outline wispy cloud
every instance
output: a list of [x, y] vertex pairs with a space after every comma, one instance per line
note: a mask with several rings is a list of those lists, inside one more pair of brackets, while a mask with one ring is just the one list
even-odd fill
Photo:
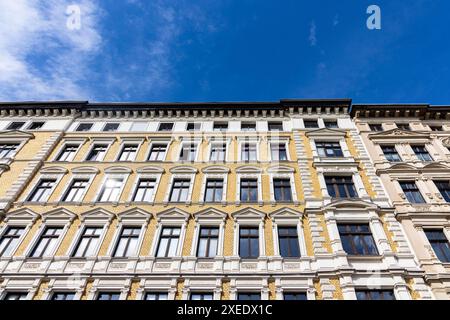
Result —
[[315, 21], [312, 21], [310, 24], [309, 35], [308, 39], [310, 44], [310, 46], [316, 46], [317, 42], [316, 27]]

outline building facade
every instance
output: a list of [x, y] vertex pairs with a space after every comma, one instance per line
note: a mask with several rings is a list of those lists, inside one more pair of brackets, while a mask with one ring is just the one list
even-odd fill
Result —
[[421, 299], [445, 298], [443, 294], [430, 290], [437, 285], [445, 285], [445, 267], [432, 260], [429, 270], [441, 270], [430, 278], [419, 253], [412, 249], [411, 236], [395, 218], [400, 215], [388, 187], [374, 162], [358, 118], [355, 125], [350, 114], [351, 100], [283, 100], [272, 103], [178, 103], [107, 104], [83, 102], [5, 103], [0, 106], [0, 299], [79, 299], [83, 300], [144, 299], [302, 300], [307, 299]]

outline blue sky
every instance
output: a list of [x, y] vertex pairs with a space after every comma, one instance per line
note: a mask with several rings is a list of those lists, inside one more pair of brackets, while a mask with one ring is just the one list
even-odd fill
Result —
[[[148, 101], [274, 101], [284, 98], [352, 98], [355, 103], [415, 103], [450, 104], [450, 29], [449, 24], [450, 0], [318, 0], [310, 1], [214, 0], [166, 1], [132, 0], [70, 0], [0, 0], [0, 101], [33, 100]], [[371, 3], [381, 7], [382, 30], [366, 29], [366, 9]], [[78, 5], [81, 11], [81, 26], [79, 30], [67, 29], [67, 5]]]

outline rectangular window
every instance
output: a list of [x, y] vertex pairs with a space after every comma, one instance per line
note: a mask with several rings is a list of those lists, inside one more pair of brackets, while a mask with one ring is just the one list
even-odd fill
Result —
[[108, 146], [109, 145], [105, 145], [101, 144], [102, 145], [94, 145], [87, 157], [86, 161], [101, 161], [103, 160], [107, 150]]
[[443, 126], [429, 126], [431, 131], [443, 131]]
[[421, 145], [414, 145], [416, 146], [412, 146], [412, 148], [414, 152], [419, 160], [427, 162], [428, 161], [433, 161], [432, 157], [431, 156], [428, 152], [425, 146]]
[[97, 300], [119, 300], [120, 296], [120, 293], [118, 292], [99, 292], [97, 296]]
[[201, 227], [199, 235], [199, 238], [197, 254], [198, 257], [206, 257], [211, 258], [217, 255], [218, 242], [219, 234], [219, 227]]
[[120, 195], [124, 181], [124, 177], [118, 177], [116, 178], [107, 178], [103, 186], [98, 198], [98, 201], [103, 202], [114, 202], [119, 201]]
[[275, 201], [280, 202], [291, 202], [292, 200], [292, 195], [290, 179], [288, 178], [274, 178], [273, 181], [274, 191], [274, 195]]
[[316, 142], [316, 146], [318, 154], [321, 157], [335, 157], [335, 158], [344, 156], [339, 142]]
[[376, 132], [384, 131], [383, 130], [383, 128], [381, 124], [369, 124], [370, 130]]
[[52, 295], [51, 300], [57, 301], [68, 300], [74, 300], [75, 294], [76, 293], [70, 292], [54, 292]]
[[74, 257], [91, 257], [95, 255], [97, 247], [98, 247], [100, 239], [103, 229], [102, 227], [93, 226], [89, 226], [84, 229], [82, 234], [76, 246], [75, 250], [73, 254]]
[[93, 126], [93, 123], [80, 123], [75, 131], [79, 132], [83, 132], [90, 131]]
[[119, 161], [133, 161], [135, 160], [138, 148], [138, 145], [136, 144], [125, 144], [122, 149], [119, 157]]
[[286, 144], [284, 143], [272, 143], [270, 144], [271, 148], [271, 155], [272, 161], [286, 161], [288, 160], [287, 153]]
[[180, 159], [178, 160], [185, 161], [195, 161], [196, 153], [197, 149], [197, 145], [195, 144], [186, 144], [188, 145], [183, 145], [180, 154]]
[[397, 124], [397, 128], [401, 129], [402, 130], [410, 131], [411, 129], [410, 125], [408, 124]]
[[333, 198], [354, 198], [358, 196], [351, 176], [338, 176], [334, 177], [330, 176], [326, 176], [325, 178], [328, 194]]
[[133, 122], [131, 127], [131, 131], [136, 132], [138, 132], [147, 131], [148, 125], [148, 123], [146, 122]]
[[60, 153], [56, 159], [56, 161], [71, 161], [75, 155], [79, 147], [79, 145], [77, 144], [66, 144], [63, 149]]
[[223, 195], [224, 182], [223, 179], [207, 179], [205, 189], [205, 194], [204, 201], [207, 202], [218, 202], [222, 201]]
[[284, 300], [307, 300], [307, 294], [304, 292], [286, 292], [282, 294], [284, 295], [283, 296]]
[[241, 122], [241, 131], [249, 132], [250, 131], [256, 131], [256, 122]]
[[210, 161], [225, 161], [226, 151], [226, 144], [214, 144], [210, 146], [212, 147], [211, 148]]
[[395, 300], [395, 296], [393, 291], [391, 290], [369, 290], [357, 289], [355, 291], [357, 299], [358, 300]]
[[33, 122], [29, 125], [28, 130], [38, 130], [42, 128], [44, 126], [45, 122]]
[[9, 158], [13, 155], [19, 146], [19, 144], [13, 143], [4, 143], [0, 144], [0, 159]]
[[255, 143], [246, 143], [242, 144], [242, 157], [242, 161], [248, 162], [251, 161], [256, 161], [257, 159], [257, 147]]
[[123, 227], [116, 246], [113, 256], [116, 257], [128, 257], [133, 256], [137, 254], [138, 240], [140, 235], [141, 229], [140, 227]]
[[157, 252], [156, 257], [172, 257], [176, 256], [181, 229], [178, 227], [163, 227], [160, 238]]
[[190, 188], [191, 180], [189, 179], [175, 179], [173, 182], [171, 193], [169, 199], [170, 202], [184, 202], [188, 200], [189, 188]]
[[17, 246], [21, 237], [24, 233], [25, 227], [21, 227], [11, 226], [7, 228], [7, 229], [0, 239], [0, 257], [6, 256], [10, 256], [14, 253], [13, 252]]
[[226, 122], [214, 122], [213, 126], [213, 130], [216, 131], [227, 131], [228, 129], [228, 123]]
[[168, 294], [163, 292], [147, 292], [145, 295], [145, 300], [168, 300]]
[[317, 120], [304, 120], [304, 124], [305, 128], [319, 128]]
[[434, 182], [436, 186], [439, 190], [442, 196], [446, 202], [450, 202], [450, 182], [448, 181], [434, 181]]
[[133, 199], [133, 201], [142, 202], [149, 202], [152, 200], [156, 185], [156, 179], [154, 178], [140, 178], [138, 182], [135, 193]]
[[80, 179], [76, 178], [78, 179], [73, 179], [72, 182], [69, 187], [62, 199], [63, 202], [78, 202], [82, 201], [84, 195], [86, 190], [87, 190], [89, 183], [89, 179]]
[[28, 293], [24, 292], [7, 292], [3, 299], [4, 300], [26, 300]]
[[187, 131], [200, 131], [201, 127], [201, 123], [188, 123], [187, 126]]
[[213, 300], [213, 294], [211, 293], [203, 293], [195, 292], [190, 294], [190, 300]]
[[167, 145], [165, 144], [153, 144], [150, 151], [149, 158], [148, 160], [151, 161], [162, 161], [164, 160], [167, 148]]
[[425, 233], [436, 255], [441, 262], [450, 263], [450, 246], [449, 241], [443, 231], [444, 230], [425, 230]]
[[104, 132], [110, 132], [117, 131], [120, 125], [120, 123], [106, 123], [106, 124], [103, 129]]
[[259, 227], [239, 227], [239, 256], [242, 258], [259, 258]]
[[240, 184], [240, 201], [243, 202], [257, 202], [258, 200], [258, 180], [256, 179], [241, 179]]
[[296, 227], [278, 227], [279, 245], [280, 255], [285, 258], [296, 258], [300, 257], [299, 241]]
[[49, 197], [52, 190], [55, 185], [56, 181], [56, 179], [41, 179], [28, 198], [27, 201], [38, 202], [46, 202]]
[[391, 162], [400, 162], [401, 160], [401, 159], [395, 147], [396, 146], [381, 146], [381, 148], [387, 160]]
[[237, 296], [238, 299], [236, 300], [261, 300], [261, 295], [260, 293], [244, 292], [239, 292]]
[[7, 128], [7, 130], [19, 130], [24, 126], [25, 122], [11, 122]]
[[46, 227], [40, 238], [31, 253], [31, 257], [40, 258], [44, 256], [48, 256], [52, 254], [56, 248], [59, 238], [61, 235], [64, 227]]
[[172, 123], [160, 123], [158, 130], [158, 131], [163, 132], [165, 132], [172, 131], [174, 124]]
[[410, 203], [417, 203], [417, 204], [421, 203], [425, 203], [425, 201], [416, 184], [414, 181], [403, 181], [399, 183], [407, 199]]
[[278, 121], [274, 121], [276, 122], [270, 122], [268, 123], [268, 127], [269, 131], [283, 131], [283, 123]]
[[369, 226], [368, 224], [338, 224], [338, 228], [344, 250], [347, 254], [352, 255], [378, 255], [378, 251]]
[[325, 122], [325, 127], [328, 128], [332, 129], [334, 128], [338, 128], [338, 124], [337, 121], [325, 121], [324, 124]]

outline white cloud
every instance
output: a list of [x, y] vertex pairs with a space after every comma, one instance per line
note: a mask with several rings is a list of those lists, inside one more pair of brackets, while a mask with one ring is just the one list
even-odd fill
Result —
[[308, 39], [311, 47], [312, 46], [316, 46], [317, 42], [316, 27], [315, 21], [312, 21], [310, 25], [309, 33], [309, 37]]
[[[97, 20], [100, 10], [94, 2], [90, 0], [65, 1], [51, 0], [42, 1], [34, 0], [0, 0], [0, 101], [25, 100], [87, 99], [90, 93], [79, 83], [89, 77], [89, 61], [101, 45], [101, 37], [97, 30]], [[69, 30], [66, 26], [66, 7], [71, 4], [77, 4], [81, 9], [81, 30]]]

